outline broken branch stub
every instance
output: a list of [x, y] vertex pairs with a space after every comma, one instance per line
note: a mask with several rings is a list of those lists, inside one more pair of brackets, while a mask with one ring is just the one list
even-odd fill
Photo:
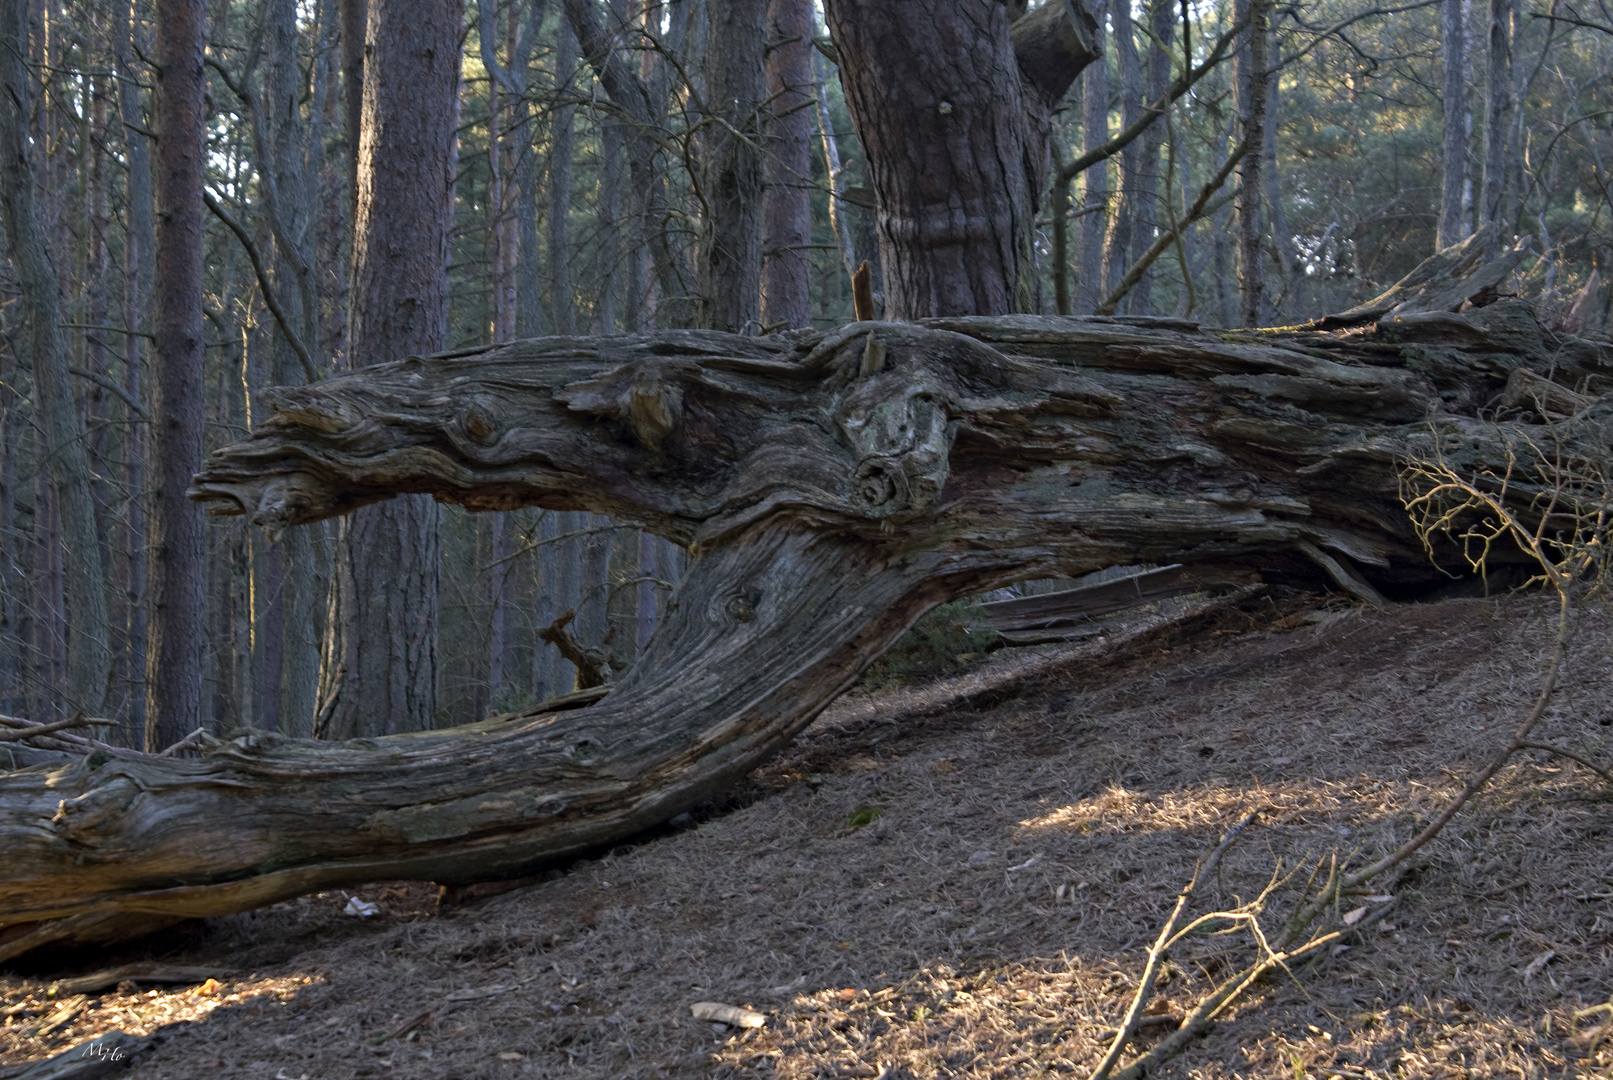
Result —
[[[1396, 454], [1434, 420], [1474, 461], [1496, 452], [1475, 415], [1522, 366], [1600, 394], [1611, 370], [1599, 345], [1547, 337], [1521, 305], [1499, 304], [1463, 315], [1461, 335], [1410, 330], [1209, 332], [1175, 319], [962, 318], [751, 338], [686, 330], [618, 338], [547, 338], [454, 357], [414, 358], [281, 393], [273, 416], [246, 440], [212, 454], [192, 496], [276, 531], [410, 491], [488, 511], [528, 505], [609, 513], [691, 546], [692, 566], [635, 665], [607, 688], [450, 730], [331, 744], [248, 731], [181, 760], [105, 748], [85, 756], [35, 749], [30, 765], [0, 778], [0, 953], [49, 940], [53, 924], [79, 936], [144, 920], [234, 912], [320, 888], [398, 877], [460, 883], [520, 875], [660, 822], [720, 792], [793, 737], [930, 606], [1021, 579], [1142, 563], [1217, 566], [1318, 584], [1329, 580], [1314, 551], [1391, 597], [1440, 582], [1397, 499]], [[884, 359], [866, 364], [872, 334]]]

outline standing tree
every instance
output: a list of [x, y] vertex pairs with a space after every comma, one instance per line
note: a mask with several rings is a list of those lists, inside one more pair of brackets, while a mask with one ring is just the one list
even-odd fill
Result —
[[[427, 355], [442, 348], [446, 324], [448, 240], [452, 223], [462, 4], [457, 0], [410, 3], [403, 0], [371, 0], [366, 32], [363, 113], [358, 161], [358, 191], [347, 341], [349, 367], [355, 371], [400, 355]], [[439, 508], [428, 498], [414, 496], [363, 510], [342, 520], [337, 536], [316, 733], [328, 739], [431, 728], [435, 711], [439, 552]]]
[[1094, 16], [1073, 0], [1050, 0], [1034, 10], [993, 0], [960, 0], [956, 3], [889, 3], [884, 0], [828, 0], [825, 13], [839, 53], [841, 85], [865, 152], [878, 203], [878, 229], [887, 315], [897, 320], [943, 315], [998, 314], [1029, 310], [1033, 292], [1031, 234], [1038, 195], [1048, 176], [1050, 110], [1094, 56]]
[[152, 613], [147, 669], [148, 698], [145, 743], [148, 751], [166, 747], [202, 724], [202, 665], [205, 642], [204, 587], [206, 568], [202, 520], [184, 498], [188, 482], [201, 460], [204, 431], [203, 237], [206, 100], [203, 56], [206, 40], [206, 10], [201, 0], [174, 0], [157, 5], [157, 47], [160, 60], [155, 98], [157, 119], [155, 265], [156, 272], [152, 450], [155, 493], [152, 515]]
[[1441, 207], [1435, 247], [1441, 250], [1459, 243], [1465, 236], [1464, 206], [1468, 181], [1468, 73], [1469, 61], [1466, 28], [1467, 0], [1441, 0], [1441, 58], [1443, 69], [1443, 125]]
[[767, 6], [767, 97], [768, 123], [766, 129], [763, 210], [765, 233], [762, 248], [760, 320], [765, 329], [810, 327], [811, 158], [812, 110], [816, 100], [812, 64], [814, 52], [811, 39], [815, 15], [811, 0], [770, 0]]
[[705, 219], [699, 270], [700, 326], [735, 331], [756, 327], [760, 315], [763, 164], [760, 123], [765, 82], [764, 65], [768, 0], [727, 0], [707, 6], [710, 23], [706, 76], [709, 115], [701, 132], [702, 164], [701, 192]]

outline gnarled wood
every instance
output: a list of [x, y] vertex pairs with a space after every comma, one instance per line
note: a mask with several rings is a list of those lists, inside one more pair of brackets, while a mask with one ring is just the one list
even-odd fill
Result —
[[[1501, 303], [1429, 325], [1410, 317], [1370, 330], [1210, 332], [1177, 320], [1006, 317], [854, 324], [836, 331], [750, 338], [690, 330], [610, 339], [548, 338], [448, 357], [416, 358], [277, 393], [273, 416], [248, 439], [214, 453], [191, 493], [223, 513], [245, 513], [272, 533], [409, 491], [481, 510], [533, 505], [609, 513], [690, 545], [695, 559], [666, 616], [635, 665], [609, 688], [455, 729], [332, 744], [246, 732], [183, 760], [123, 751], [27, 751], [28, 767], [0, 776], [0, 926], [59, 919], [78, 934], [132, 915], [205, 915], [239, 910], [322, 887], [395, 877], [466, 882], [520, 874], [664, 820], [722, 790], [791, 738], [931, 605], [1017, 580], [1143, 562], [1236, 567], [1274, 579], [1327, 580], [1314, 551], [1391, 597], [1440, 582], [1397, 500], [1396, 455], [1436, 424], [1453, 459], [1475, 462], [1500, 453], [1477, 414], [1521, 367], [1603, 394], [1613, 370], [1603, 346], [1548, 336], [1521, 303]], [[39, 943], [42, 931], [16, 926], [17, 938]]]

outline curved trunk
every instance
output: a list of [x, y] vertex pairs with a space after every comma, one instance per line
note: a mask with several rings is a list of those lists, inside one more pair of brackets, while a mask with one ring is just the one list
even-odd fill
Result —
[[[1396, 458], [1437, 429], [1461, 466], [1502, 459], [1504, 448], [1477, 412], [1511, 382], [1563, 396], [1521, 368], [1604, 393], [1613, 383], [1613, 362], [1602, 345], [1548, 336], [1519, 302], [1450, 315], [1447, 302], [1463, 290], [1431, 271], [1390, 326], [1346, 331], [1202, 332], [1186, 321], [1011, 317], [931, 320], [921, 325], [855, 324], [830, 333], [745, 338], [709, 332], [526, 341], [458, 357], [416, 358], [269, 395], [276, 414], [247, 440], [214, 453], [191, 493], [223, 513], [245, 513], [271, 533], [411, 491], [485, 511], [533, 505], [632, 519], [690, 546], [696, 557], [636, 663], [615, 685], [460, 728], [332, 744], [249, 732], [184, 761], [51, 739], [14, 751], [33, 766], [0, 777], [0, 926], [62, 920], [0, 936], [0, 954], [136, 917], [222, 914], [335, 884], [404, 877], [456, 882], [520, 875], [675, 815], [711, 796], [787, 742], [931, 605], [1019, 580], [1141, 562], [1256, 571], [1268, 580], [1331, 581], [1362, 596], [1415, 593], [1442, 582], [1400, 507]], [[1411, 315], [1416, 296], [1439, 297], [1439, 310]]]

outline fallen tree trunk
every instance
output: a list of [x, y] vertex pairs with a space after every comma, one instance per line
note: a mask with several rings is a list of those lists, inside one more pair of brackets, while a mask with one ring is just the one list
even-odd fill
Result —
[[692, 566], [640, 660], [611, 686], [461, 728], [331, 744], [248, 731], [180, 759], [39, 737], [0, 786], [0, 958], [57, 938], [109, 937], [157, 919], [229, 913], [331, 886], [402, 877], [456, 884], [522, 874], [661, 822], [723, 790], [795, 735], [930, 606], [1018, 580], [1140, 563], [1243, 569], [1273, 580], [1334, 581], [1402, 597], [1445, 581], [1410, 526], [1397, 495], [1397, 456], [1438, 431], [1448, 458], [1476, 467], [1506, 454], [1481, 412], [1523, 368], [1594, 397], [1609, 390], [1610, 350], [1544, 332], [1524, 304], [1508, 301], [1461, 315], [1440, 313], [1339, 330], [1208, 331], [1172, 319], [958, 318], [756, 338], [688, 331], [619, 338], [552, 338], [399, 363], [276, 393], [273, 416], [247, 440], [213, 453], [191, 494], [223, 513], [245, 513], [272, 534], [407, 491], [481, 510], [533, 505], [609, 513], [691, 546]]

